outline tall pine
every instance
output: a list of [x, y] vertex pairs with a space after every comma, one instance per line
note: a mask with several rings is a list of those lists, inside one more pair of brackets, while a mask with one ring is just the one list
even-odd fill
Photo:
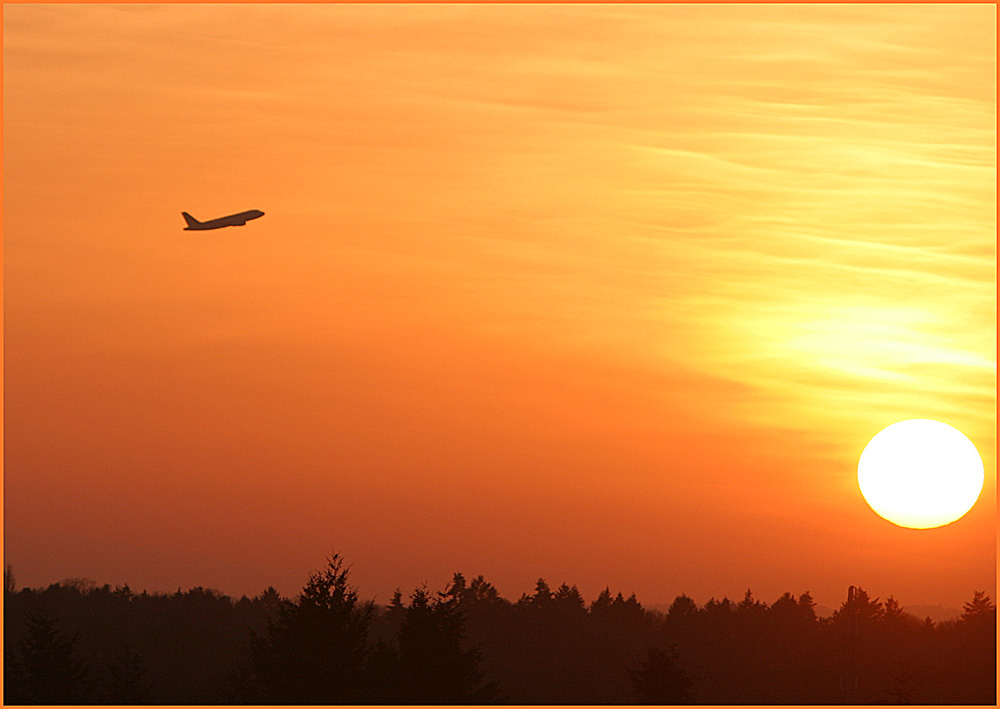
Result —
[[6, 703], [58, 705], [87, 703], [89, 697], [88, 673], [84, 664], [75, 657], [76, 636], [69, 637], [57, 629], [55, 619], [40, 613], [28, 615], [26, 634], [17, 644], [18, 656], [12, 669], [12, 686], [7, 689]]

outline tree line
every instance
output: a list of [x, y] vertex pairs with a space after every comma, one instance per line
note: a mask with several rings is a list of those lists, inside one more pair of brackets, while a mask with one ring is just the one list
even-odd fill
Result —
[[16, 589], [11, 568], [5, 572], [4, 689], [6, 704], [601, 704], [996, 704], [996, 607], [986, 593], [975, 591], [958, 619], [937, 623], [911, 615], [891, 596], [883, 601], [854, 586], [832, 617], [818, 618], [810, 593], [786, 593], [768, 605], [748, 590], [740, 601], [710, 599], [701, 607], [685, 594], [677, 597], [665, 613], [644, 608], [636, 598], [606, 589], [588, 604], [575, 586], [564, 583], [554, 589], [540, 578], [533, 592], [511, 602], [481, 576], [469, 580], [457, 573], [441, 591], [420, 587], [405, 595], [399, 590], [385, 607], [361, 599], [342, 557], [333, 555], [292, 600], [269, 588], [254, 598], [233, 598], [201, 587], [169, 594], [152, 594], [73, 579], [41, 589]]

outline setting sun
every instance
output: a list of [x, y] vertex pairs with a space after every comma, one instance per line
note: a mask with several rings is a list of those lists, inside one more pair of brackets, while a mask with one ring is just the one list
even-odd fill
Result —
[[934, 420], [912, 419], [891, 424], [873, 437], [864, 450], [858, 463], [858, 481], [864, 498], [876, 513], [899, 526], [922, 529], [937, 527], [951, 523], [962, 517], [975, 503], [982, 489], [984, 480], [984, 466], [977, 449], [967, 437], [951, 426]]

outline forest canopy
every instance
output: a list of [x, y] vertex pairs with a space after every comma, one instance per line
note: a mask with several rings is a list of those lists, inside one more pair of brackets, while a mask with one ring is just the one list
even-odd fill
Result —
[[541, 577], [532, 593], [506, 600], [482, 575], [469, 580], [459, 572], [439, 591], [421, 587], [406, 594], [399, 590], [385, 607], [363, 599], [349, 579], [349, 567], [335, 554], [321, 570], [312, 573], [296, 598], [284, 598], [272, 587], [253, 597], [232, 598], [202, 586], [169, 594], [140, 592], [73, 578], [41, 589], [17, 589], [9, 566], [5, 574], [4, 687], [7, 704], [493, 704], [834, 704], [839, 703], [996, 704], [996, 607], [984, 592], [974, 591], [958, 619], [938, 623], [909, 614], [899, 600], [874, 598], [862, 588], [850, 586], [846, 599], [829, 618], [818, 618], [811, 594], [787, 592], [769, 604], [748, 590], [739, 601], [711, 598], [701, 606], [684, 594], [677, 597], [666, 612], [644, 608], [637, 598], [606, 588], [589, 603], [575, 586], [563, 583], [554, 589]]

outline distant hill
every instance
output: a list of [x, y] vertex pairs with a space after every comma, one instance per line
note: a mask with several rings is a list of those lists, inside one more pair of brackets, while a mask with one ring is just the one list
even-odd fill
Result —
[[[948, 608], [938, 605], [903, 605], [903, 611], [923, 620], [929, 616], [934, 623], [957, 619], [962, 613], [961, 609], [952, 608]], [[822, 605], [817, 605], [815, 608], [816, 615], [821, 618], [831, 617], [836, 610]]]
[[934, 623], [957, 619], [962, 613], [962, 609], [948, 608], [938, 605], [914, 605], [912, 606], [903, 606], [903, 610], [923, 620], [929, 616]]
[[[934, 623], [957, 619], [962, 613], [961, 609], [949, 608], [938, 605], [912, 605], [903, 607], [904, 611], [922, 620], [929, 616]], [[817, 603], [814, 610], [818, 618], [827, 618], [833, 615], [835, 609]], [[665, 614], [669, 609], [669, 604], [655, 604], [647, 607]]]

